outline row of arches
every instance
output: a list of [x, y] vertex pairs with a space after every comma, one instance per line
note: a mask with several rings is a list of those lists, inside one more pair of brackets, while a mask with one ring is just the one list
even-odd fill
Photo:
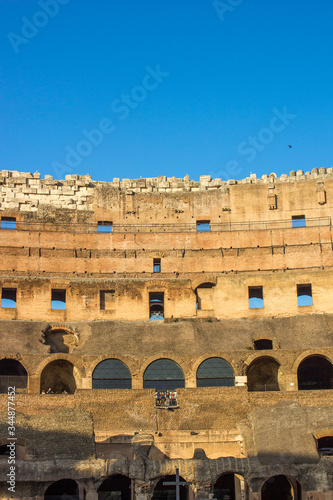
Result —
[[[261, 487], [261, 500], [301, 500], [302, 496], [302, 489], [300, 483], [296, 480], [283, 475], [277, 475], [271, 477], [264, 482]], [[214, 499], [219, 500], [238, 500], [244, 497], [244, 493], [248, 491], [248, 487], [241, 475], [233, 473], [227, 473], [220, 476], [217, 480], [211, 487], [211, 492]], [[117, 474], [104, 480], [97, 490], [98, 494], [98, 500], [131, 500], [133, 497], [133, 481], [128, 477], [121, 474]], [[62, 479], [50, 485], [45, 492], [44, 496], [44, 500], [59, 500], [62, 498], [70, 498], [73, 500], [85, 500], [86, 493], [83, 487], [75, 481], [70, 479]], [[175, 475], [171, 475], [160, 478], [151, 484], [152, 490], [150, 498], [154, 500], [172, 500], [176, 498], [176, 485], [177, 479]], [[179, 485], [179, 500], [188, 500], [191, 485]], [[183, 477], [179, 477], [179, 483], [186, 483]]]
[[[143, 389], [174, 390], [185, 387], [185, 378], [182, 368], [173, 360], [166, 358], [162, 358], [151, 362], [143, 373]], [[297, 374], [299, 390], [317, 390], [333, 388], [333, 363], [322, 355], [310, 355], [299, 364]], [[132, 389], [132, 378], [130, 370], [122, 360], [110, 358], [102, 361], [96, 366], [92, 374], [92, 389]], [[250, 363], [246, 370], [248, 391], [279, 391], [279, 377], [280, 363], [274, 358], [267, 356], [260, 356]], [[47, 391], [50, 387], [55, 392], [64, 392], [73, 393], [76, 388], [76, 367], [66, 359], [56, 359], [45, 366], [41, 374], [40, 390]], [[233, 368], [229, 362], [219, 356], [205, 359], [198, 367], [196, 374], [196, 387], [219, 387], [235, 385], [235, 376]], [[19, 361], [12, 359], [1, 359], [0, 364], [0, 392], [7, 392], [9, 386], [14, 386], [18, 389], [27, 387], [28, 373]]]

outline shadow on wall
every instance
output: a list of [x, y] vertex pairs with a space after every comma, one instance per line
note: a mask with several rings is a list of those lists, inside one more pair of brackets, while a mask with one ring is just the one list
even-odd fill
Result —
[[[93, 422], [90, 413], [79, 410], [63, 408], [45, 414], [33, 415], [23, 415], [19, 413], [16, 414], [16, 436], [19, 438], [18, 443], [26, 446], [24, 460], [53, 460], [70, 459], [74, 461], [81, 461], [95, 456], [95, 452], [93, 430]], [[8, 433], [8, 425], [6, 419], [6, 415], [2, 413], [0, 428], [0, 443], [5, 444], [2, 440], [7, 439]], [[28, 452], [33, 450], [33, 456]], [[21, 449], [19, 449], [20, 454], [22, 457]]]
[[[133, 447], [131, 444], [132, 435], [118, 434], [103, 442], [96, 442], [96, 457], [106, 460], [110, 460], [114, 459], [119, 460], [123, 460], [127, 459], [132, 460], [134, 457]], [[151, 445], [149, 453], [149, 459], [154, 460], [161, 460], [169, 458], [168, 455], [165, 454], [154, 445]]]

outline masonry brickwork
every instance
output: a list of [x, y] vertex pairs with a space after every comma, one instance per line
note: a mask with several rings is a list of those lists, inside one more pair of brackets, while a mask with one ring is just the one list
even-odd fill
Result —
[[[187, 498], [230, 498], [234, 500], [267, 500], [272, 483], [279, 498], [333, 500], [333, 319], [332, 290], [333, 276], [333, 168], [319, 168], [305, 173], [301, 169], [279, 177], [274, 174], [226, 181], [201, 175], [200, 181], [164, 177], [106, 182], [93, 181], [90, 176], [67, 175], [65, 181], [17, 171], [0, 171], [0, 214], [1, 286], [0, 331], [1, 432], [0, 439], [0, 499], [43, 500], [55, 485], [66, 485], [64, 479], [77, 482], [77, 500], [103, 499], [105, 485], [117, 492], [123, 483], [122, 496], [138, 500], [160, 497], [160, 481], [176, 474], [193, 484], [187, 488]], [[7, 386], [16, 383], [16, 492], [7, 492], [8, 457]], [[156, 391], [163, 380], [163, 367], [154, 380], [148, 377], [149, 368], [162, 360], [171, 360], [177, 392], [175, 405], [158, 405]], [[126, 383], [111, 372], [102, 381], [95, 375], [107, 360], [117, 360], [129, 375]], [[215, 364], [201, 379], [199, 373], [207, 361], [223, 364], [222, 376]], [[59, 394], [42, 394], [50, 387]]]

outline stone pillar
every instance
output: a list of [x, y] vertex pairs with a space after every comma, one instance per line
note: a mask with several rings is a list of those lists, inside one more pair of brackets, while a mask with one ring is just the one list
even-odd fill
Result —
[[[79, 500], [84, 500], [84, 499], [88, 500], [85, 494], [86, 490], [85, 488], [81, 483], [77, 482], [78, 488], [79, 492], [78, 490], [79, 496]], [[89, 500], [95, 500], [96, 497], [89, 497], [88, 496]]]
[[245, 479], [240, 475], [236, 474], [234, 475], [235, 493], [235, 499], [238, 500], [247, 500], [246, 497]]
[[134, 485], [135, 496], [135, 500], [150, 500], [150, 493], [151, 487], [150, 482], [146, 482], [139, 480], [135, 480]]
[[297, 391], [298, 386], [297, 379], [297, 375], [291, 374], [285, 374], [285, 390], [288, 391]]
[[235, 376], [235, 386], [239, 387], [242, 386], [246, 386], [247, 384], [247, 376]]
[[133, 375], [132, 380], [132, 389], [143, 389], [143, 379], [141, 374], [139, 375]]
[[194, 493], [194, 496], [195, 500], [209, 500], [213, 498], [213, 493], [211, 493], [211, 486], [210, 482], [206, 482], [204, 483], [196, 483], [192, 485], [192, 489]]
[[250, 492], [249, 495], [249, 500], [261, 500], [261, 493], [254, 492]]
[[[98, 494], [95, 488], [94, 482], [90, 480], [84, 483], [85, 492], [86, 492], [85, 500], [98, 500]], [[81, 490], [80, 492], [79, 490], [80, 496], [81, 494]], [[80, 498], [84, 498], [84, 496], [80, 497]], [[79, 487], [80, 489], [80, 484]]]
[[32, 394], [35, 393], [39, 394], [40, 392], [40, 380], [39, 376], [35, 375], [30, 375], [29, 378], [28, 393]]
[[329, 492], [323, 492], [315, 491], [309, 492], [309, 490], [306, 494], [305, 499], [308, 500], [333, 500], [333, 491]]
[[92, 377], [89, 378], [85, 377], [81, 379], [81, 389], [92, 389]]

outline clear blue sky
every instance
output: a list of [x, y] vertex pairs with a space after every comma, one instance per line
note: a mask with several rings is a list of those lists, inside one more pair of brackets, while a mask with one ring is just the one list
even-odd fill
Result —
[[274, 172], [278, 175], [294, 170], [332, 166], [333, 90], [333, 2], [325, 0], [228, 0], [217, 2], [203, 0], [0, 0], [1, 72], [1, 169], [38, 172], [60, 178], [69, 173], [90, 174], [94, 179], [110, 181], [113, 177], [134, 178], [163, 175], [182, 177], [188, 173], [193, 180], [204, 174], [225, 178], [244, 178], [252, 172], [260, 176]]

